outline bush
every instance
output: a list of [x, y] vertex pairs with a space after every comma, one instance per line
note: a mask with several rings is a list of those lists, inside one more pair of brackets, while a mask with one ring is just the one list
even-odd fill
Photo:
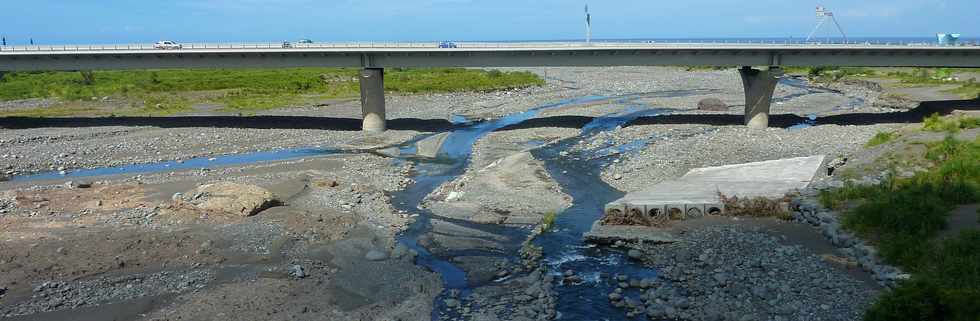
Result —
[[880, 131], [868, 141], [865, 146], [868, 147], [872, 147], [884, 144], [889, 142], [898, 136], [896, 133], [890, 132]]
[[939, 292], [934, 284], [920, 281], [910, 281], [902, 284], [898, 287], [885, 294], [865, 313], [864, 320], [868, 321], [943, 320], [943, 309], [939, 297]]
[[882, 296], [865, 314], [864, 321], [893, 320], [930, 320], [975, 321], [980, 314], [980, 273], [980, 230], [964, 230], [960, 234], [939, 242], [918, 242], [928, 246], [929, 250], [921, 255], [926, 258], [916, 269], [917, 277], [900, 285]]
[[[844, 209], [849, 201], [865, 199], [878, 192], [878, 189], [886, 188], [890, 183], [878, 185], [879, 186], [859, 186], [849, 182], [848, 182], [841, 188], [821, 191], [819, 198], [820, 203], [825, 207], [837, 210]], [[890, 180], [886, 180], [886, 182], [890, 182]]]
[[967, 116], [951, 117], [942, 117], [937, 113], [935, 113], [924, 119], [923, 126], [923, 130], [935, 132], [947, 132], [954, 133], [964, 129], [971, 129], [980, 127], [980, 118]]
[[551, 211], [546, 213], [545, 212], [542, 223], [542, 229], [543, 231], [547, 231], [553, 228], [555, 223], [556, 222], [558, 213], [555, 211]]
[[[842, 225], [877, 244], [881, 258], [912, 273], [913, 279], [884, 294], [865, 315], [864, 320], [976, 320], [980, 313], [980, 251], [980, 230], [968, 229], [955, 236], [944, 239], [937, 237], [946, 224], [949, 213], [957, 204], [976, 203], [980, 197], [980, 138], [966, 142], [957, 140], [951, 133], [944, 140], [927, 145], [926, 158], [932, 162], [930, 169], [908, 178], [889, 178], [877, 186], [846, 186], [835, 191], [823, 192], [820, 196], [823, 205], [841, 208], [849, 202], [856, 202], [856, 206], [842, 214]], [[959, 129], [962, 122], [942, 119], [933, 114], [925, 122], [932, 128], [944, 131], [954, 127]]]

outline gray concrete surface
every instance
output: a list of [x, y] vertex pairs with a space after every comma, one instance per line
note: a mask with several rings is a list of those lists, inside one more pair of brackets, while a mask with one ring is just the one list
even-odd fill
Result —
[[364, 68], [359, 75], [362, 113], [363, 118], [362, 129], [368, 132], [382, 132], [386, 130], [385, 106], [384, 89], [384, 79], [383, 81], [384, 70], [380, 68]]
[[813, 178], [815, 173], [821, 166], [825, 157], [821, 155], [813, 156], [693, 169], [680, 178], [656, 184], [647, 189], [628, 194], [620, 199], [607, 204], [605, 213], [635, 211], [665, 221], [679, 212], [683, 217], [690, 218], [702, 216], [706, 214], [721, 214], [725, 207], [721, 204], [719, 193], [729, 196], [778, 198], [793, 190], [805, 188]]
[[137, 49], [129, 47], [75, 47], [71, 49], [31, 50], [0, 50], [0, 70], [28, 71], [33, 70], [84, 70], [174, 68], [246, 68], [321, 67], [517, 67], [540, 66], [684, 66], [688, 65], [717, 66], [813, 66], [819, 65], [885, 67], [980, 67], [980, 46], [947, 47], [880, 45], [750, 44], [695, 44], [671, 45], [652, 43], [610, 43], [599, 46], [585, 46], [579, 43], [554, 43], [537, 45], [505, 44], [486, 46], [471, 44], [462, 48], [417, 47], [407, 46], [278, 48], [265, 46], [247, 47], [216, 47], [171, 50]]
[[748, 67], [742, 67], [739, 71], [743, 84], [745, 95], [745, 124], [751, 128], [768, 128], [770, 108], [772, 101], [772, 97], [776, 86], [783, 73], [782, 69], [778, 67], [773, 67], [763, 70], [755, 69]]

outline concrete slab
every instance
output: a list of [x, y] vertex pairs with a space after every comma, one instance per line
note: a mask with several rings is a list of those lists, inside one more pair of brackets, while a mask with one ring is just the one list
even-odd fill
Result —
[[673, 243], [678, 241], [672, 234], [663, 229], [645, 226], [607, 225], [603, 225], [598, 221], [593, 224], [592, 229], [583, 235], [585, 241], [600, 244], [613, 244], [618, 241], [629, 243], [653, 243], [657, 244], [668, 243]]
[[629, 213], [635, 216], [645, 216], [655, 223], [662, 223], [668, 220], [702, 216], [708, 214], [723, 214], [724, 208], [719, 197], [719, 193], [729, 196], [778, 198], [793, 190], [805, 188], [823, 163], [825, 155], [813, 156], [694, 169], [678, 179], [659, 183], [641, 191], [630, 193], [624, 197], [606, 205], [606, 214]]

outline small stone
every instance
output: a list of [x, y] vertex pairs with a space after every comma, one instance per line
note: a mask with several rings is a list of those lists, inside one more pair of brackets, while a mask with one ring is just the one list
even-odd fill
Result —
[[291, 265], [289, 268], [289, 276], [290, 276], [296, 279], [302, 279], [306, 277], [307, 275], [304, 270], [302, 266], [298, 265]]
[[713, 275], [713, 279], [720, 285], [726, 285], [727, 283], [729, 278], [727, 274], [723, 273], [716, 273]]
[[459, 301], [456, 299], [449, 298], [444, 300], [445, 305], [449, 308], [455, 308], [459, 306]]
[[369, 260], [370, 261], [381, 261], [387, 259], [387, 254], [384, 252], [376, 250], [369, 250], [365, 255], [365, 259]]
[[640, 260], [642, 257], [643, 253], [640, 251], [636, 249], [630, 249], [627, 253], [628, 257], [635, 260]]
[[613, 175], [613, 179], [616, 180], [621, 180], [623, 178], [622, 174], [617, 173]]
[[717, 98], [706, 98], [699, 101], [697, 106], [699, 110], [710, 111], [727, 111], [729, 108], [729, 106], [721, 100]]

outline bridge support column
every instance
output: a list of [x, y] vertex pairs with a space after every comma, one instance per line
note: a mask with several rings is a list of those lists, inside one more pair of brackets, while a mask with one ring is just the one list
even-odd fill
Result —
[[362, 130], [368, 132], [382, 132], [386, 130], [384, 84], [383, 80], [384, 68], [364, 68], [360, 74], [360, 87], [362, 114], [363, 118], [362, 126]]
[[743, 84], [745, 96], [745, 124], [750, 128], [768, 128], [769, 116], [772, 98], [776, 85], [783, 74], [781, 67], [770, 67], [764, 70], [756, 69], [746, 66], [739, 70]]

